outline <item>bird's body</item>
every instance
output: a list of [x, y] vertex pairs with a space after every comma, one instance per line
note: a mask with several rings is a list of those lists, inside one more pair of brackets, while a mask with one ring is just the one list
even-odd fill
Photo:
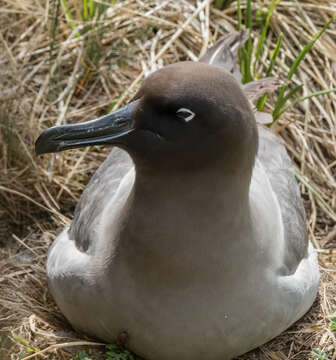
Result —
[[[148, 360], [229, 359], [259, 346], [285, 330], [308, 310], [316, 295], [319, 277], [316, 255], [307, 238], [304, 211], [288, 155], [279, 139], [267, 129], [254, 123], [248, 103], [231, 75], [225, 80], [228, 88], [219, 99], [209, 96], [211, 105], [221, 107], [219, 102], [223, 100], [223, 114], [234, 119], [234, 124], [243, 122], [239, 132], [226, 126], [223, 131], [219, 120], [211, 125], [211, 131], [202, 127], [203, 145], [210, 151], [204, 156], [201, 147], [197, 127], [193, 128], [188, 116], [201, 114], [204, 108], [199, 97], [216, 83], [222, 72], [217, 66], [194, 63], [180, 64], [162, 70], [152, 76], [142, 90], [145, 95], [160, 82], [159, 76], [168, 76], [173, 85], [165, 87], [163, 99], [179, 96], [179, 87], [174, 85], [174, 75], [178, 80], [180, 72], [193, 72], [199, 76], [209, 77], [210, 87], [204, 86], [204, 78], [198, 87], [194, 86], [185, 102], [188, 106], [178, 106], [188, 121], [177, 136], [162, 125], [154, 130], [158, 140], [153, 138], [153, 125], [147, 123], [143, 130], [141, 143], [152, 142], [152, 153], [142, 149], [137, 137], [127, 134], [131, 157], [123, 150], [115, 148], [91, 180], [78, 204], [72, 225], [58, 236], [48, 253], [47, 272], [50, 289], [60, 309], [75, 328], [108, 342], [114, 342], [122, 332], [128, 333], [127, 346]], [[139, 125], [141, 116], [148, 113], [148, 103], [138, 101], [133, 119]], [[217, 131], [229, 135], [217, 144]], [[186, 132], [186, 140], [178, 141], [185, 129], [193, 133], [192, 137]], [[183, 152], [184, 142], [189, 142], [192, 152]], [[162, 123], [166, 114], [162, 112]]]

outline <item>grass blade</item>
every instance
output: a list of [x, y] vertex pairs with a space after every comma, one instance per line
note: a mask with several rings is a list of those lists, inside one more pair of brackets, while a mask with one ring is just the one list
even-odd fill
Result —
[[272, 71], [275, 64], [275, 62], [277, 58], [281, 47], [283, 34], [281, 32], [280, 34], [276, 44], [275, 48], [272, 53], [270, 63], [266, 71], [266, 77], [268, 77], [270, 76]]
[[234, 1], [236, 0], [216, 0], [214, 4], [214, 7], [219, 10], [222, 10], [226, 8]]
[[58, 28], [60, 9], [60, 1], [56, 1], [51, 4], [50, 16], [51, 18], [50, 34], [50, 38], [49, 57], [49, 65], [51, 65], [52, 60], [53, 56], [53, 52], [55, 43], [57, 28]]
[[[286, 102], [294, 96], [298, 91], [302, 89], [303, 85], [302, 84], [297, 86], [291, 90], [284, 96], [283, 92], [281, 95], [281, 98], [278, 98], [277, 102], [277, 106], [275, 108], [273, 112], [273, 120], [275, 120], [279, 118], [280, 114], [284, 113], [282, 112], [284, 111], [280, 110]], [[288, 85], [285, 85], [282, 89], [281, 87], [281, 91], [288, 88]]]
[[[271, 54], [271, 58], [270, 63], [266, 71], [266, 77], [269, 77], [271, 74], [277, 58], [281, 47], [283, 34], [281, 32], [276, 43], [275, 49], [273, 50]], [[258, 111], [262, 111], [264, 107], [268, 97], [268, 94], [264, 94], [258, 101], [257, 103], [257, 107]]]
[[317, 360], [328, 360], [327, 354], [321, 350], [319, 349], [313, 349], [312, 351], [314, 355], [317, 355]]
[[248, 30], [249, 28], [249, 37], [244, 48], [245, 51], [242, 51], [243, 56], [244, 60], [243, 73], [243, 83], [247, 83], [251, 81], [252, 81], [251, 67], [252, 59], [252, 39], [251, 35], [252, 27], [252, 13], [251, 0], [247, 0], [247, 3], [245, 17], [245, 25]]
[[241, 29], [242, 21], [242, 17], [241, 4], [240, 0], [237, 0], [237, 13], [238, 27], [237, 27], [239, 32]]
[[245, 21], [245, 26], [249, 29], [251, 30], [252, 26], [252, 13], [251, 0], [247, 0], [246, 10]]
[[301, 62], [305, 56], [310, 50], [315, 43], [325, 31], [329, 28], [330, 25], [334, 20], [336, 18], [332, 17], [323, 28], [314, 35], [312, 39], [303, 49], [297, 57], [290, 68], [289, 72], [287, 76], [287, 79], [291, 79]]
[[[68, 5], [67, 0], [61, 0], [61, 3], [66, 15], [66, 17], [70, 25], [73, 30], [76, 29], [77, 26], [72, 17], [72, 15], [69, 9]], [[81, 35], [78, 33], [75, 35], [78, 37]]]
[[264, 94], [260, 99], [258, 99], [256, 107], [257, 107], [258, 111], [262, 111], [264, 107], [268, 97], [268, 94]]
[[314, 189], [304, 177], [299, 174], [300, 173], [295, 172], [295, 177], [309, 190], [310, 190], [312, 194], [316, 197], [322, 206], [327, 212], [330, 217], [335, 221], [336, 221], [336, 214], [330, 206], [326, 203], [322, 197], [318, 192], [318, 191]]
[[90, 18], [93, 19], [95, 11], [95, 2], [93, 0], [89, 0], [89, 10]]
[[[310, 51], [312, 47], [315, 43], [325, 31], [329, 28], [330, 24], [334, 21], [335, 17], [332, 17], [326, 24], [323, 28], [314, 35], [312, 39], [301, 51], [292, 64], [289, 71], [287, 75], [287, 79], [290, 80], [295, 73], [302, 60], [303, 60], [306, 54]], [[273, 118], [276, 119], [281, 115], [278, 114], [283, 113], [283, 112], [284, 111], [280, 110], [283, 105], [286, 102], [283, 100], [285, 92], [288, 86], [289, 85], [287, 85], [280, 89], [278, 98], [274, 108], [273, 114]], [[286, 96], [288, 100], [288, 98], [290, 97]]]
[[[286, 106], [277, 114], [275, 119], [276, 119], [279, 117], [286, 111], [293, 106], [305, 100], [310, 99], [317, 96], [324, 95], [334, 92], [336, 92], [336, 88], [330, 88], [332, 89], [328, 89], [314, 92], [305, 96], [301, 97], [296, 99]], [[301, 88], [304, 85], [300, 85]]]
[[88, 9], [87, 0], [82, 0], [83, 2], [83, 6], [82, 17], [84, 22], [87, 21], [88, 17]]
[[262, 50], [266, 37], [270, 22], [271, 16], [275, 8], [280, 1], [281, 0], [272, 0], [267, 12], [266, 19], [262, 29], [262, 33], [259, 39], [257, 46], [256, 54], [253, 66], [253, 73], [255, 73], [256, 65], [258, 61], [261, 54]]

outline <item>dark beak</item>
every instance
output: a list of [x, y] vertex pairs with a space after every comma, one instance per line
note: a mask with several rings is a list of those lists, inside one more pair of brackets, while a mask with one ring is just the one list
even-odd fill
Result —
[[112, 144], [122, 143], [121, 139], [135, 130], [134, 119], [135, 110], [139, 100], [136, 100], [112, 113], [94, 120], [83, 123], [58, 126], [50, 128], [43, 132], [38, 138], [35, 144], [35, 151], [37, 155], [48, 153], [60, 152], [65, 150], [93, 145]]

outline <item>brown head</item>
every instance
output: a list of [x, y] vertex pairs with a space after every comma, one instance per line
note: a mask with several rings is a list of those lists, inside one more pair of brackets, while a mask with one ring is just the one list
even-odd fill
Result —
[[215, 66], [194, 62], [181, 62], [163, 68], [150, 75], [143, 83], [133, 101], [124, 107], [110, 114], [86, 123], [53, 127], [41, 134], [36, 143], [36, 154], [55, 152], [89, 145], [110, 144], [120, 146], [130, 153], [137, 167], [173, 170], [187, 170], [202, 169], [220, 163], [224, 170], [238, 172], [252, 169], [257, 148], [257, 133], [255, 120], [248, 101], [234, 77], [223, 69]]

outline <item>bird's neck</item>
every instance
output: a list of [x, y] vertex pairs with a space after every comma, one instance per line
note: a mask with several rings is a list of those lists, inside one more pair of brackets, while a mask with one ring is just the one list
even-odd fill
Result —
[[133, 193], [129, 200], [130, 204], [125, 225], [121, 234], [118, 252], [124, 255], [133, 268], [135, 272], [149, 266], [164, 271], [188, 271], [193, 264], [223, 263], [215, 259], [229, 253], [231, 245], [236, 248], [240, 245], [240, 237], [249, 233], [250, 222], [248, 196], [249, 186], [249, 176], [229, 176], [217, 171], [207, 171], [198, 173], [168, 174], [152, 174], [152, 176], [137, 174]]
[[136, 207], [145, 205], [150, 206], [149, 211], [156, 210], [163, 215], [165, 213], [171, 213], [171, 215], [179, 209], [190, 212], [190, 216], [195, 215], [195, 222], [198, 218], [197, 213], [200, 212], [205, 216], [208, 210], [211, 214], [216, 209], [227, 215], [240, 215], [242, 211], [248, 207], [248, 196], [250, 180], [250, 174], [228, 174], [217, 170], [207, 169], [206, 171], [190, 172], [168, 172], [147, 174], [137, 173], [134, 187], [133, 200], [133, 206]]

